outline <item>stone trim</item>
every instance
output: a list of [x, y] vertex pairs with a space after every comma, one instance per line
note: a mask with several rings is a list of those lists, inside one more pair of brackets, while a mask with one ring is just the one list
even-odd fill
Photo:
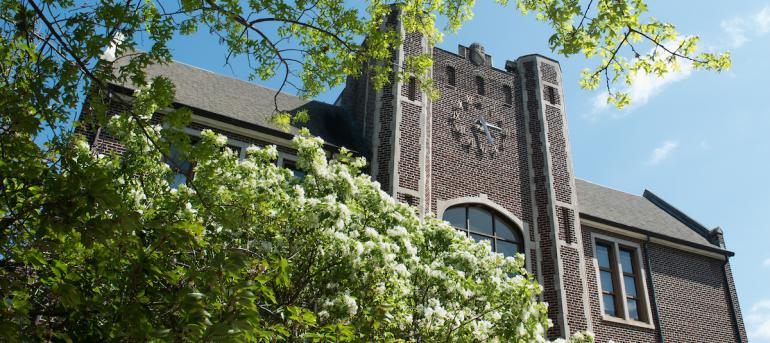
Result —
[[[597, 289], [602, 316], [602, 320], [612, 322], [650, 329], [656, 329], [651, 309], [651, 304], [649, 294], [646, 271], [643, 267], [645, 265], [642, 256], [643, 250], [640, 244], [615, 237], [591, 232], [591, 236], [593, 256], [592, 261], [593, 267], [596, 277]], [[622, 295], [624, 303], [622, 305], [624, 315], [623, 318], [609, 316], [605, 314], [603, 310], [604, 306], [603, 301], [601, 279], [596, 251], [596, 240], [611, 242], [616, 256], [617, 270], [621, 270], [619, 258], [619, 246], [629, 247], [635, 250], [636, 260], [640, 279], [638, 283], [642, 285], [642, 290], [637, 290], [637, 294], [641, 291], [644, 297], [639, 297], [643, 302], [645, 315], [649, 322], [639, 321], [629, 318], [628, 308], [625, 304], [626, 291], [625, 282], [619, 282], [619, 290]]]
[[555, 204], [556, 196], [553, 175], [553, 163], [550, 151], [549, 129], [546, 114], [546, 108], [542, 93], [542, 79], [540, 75], [540, 64], [544, 62], [539, 58], [535, 57], [527, 60], [534, 62], [535, 68], [535, 93], [539, 111], [541, 137], [544, 160], [544, 168], [548, 198], [548, 212], [547, 214], [550, 219], [550, 232], [554, 253], [554, 262], [556, 273], [554, 276], [554, 283], [558, 296], [558, 315], [561, 322], [560, 331], [562, 337], [568, 337], [571, 331], [569, 327], [568, 312], [569, 311], [563, 277], [564, 273], [560, 242], [558, 231], [559, 230]]
[[724, 260], [728, 259], [725, 255], [709, 251], [686, 245], [673, 242], [663, 239], [632, 231], [583, 218], [580, 219], [581, 226], [585, 225], [594, 228], [636, 239], [645, 240], [649, 237], [650, 242], [688, 252], [720, 260]]

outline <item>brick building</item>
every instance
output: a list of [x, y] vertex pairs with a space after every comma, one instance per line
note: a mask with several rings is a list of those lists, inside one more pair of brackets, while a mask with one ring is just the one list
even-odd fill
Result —
[[[544, 286], [543, 300], [550, 304], [549, 315], [555, 325], [548, 335], [555, 338], [580, 330], [595, 332], [598, 342], [747, 342], [729, 262], [732, 252], [726, 250], [721, 229], [708, 229], [647, 190], [639, 197], [575, 178], [573, 174], [560, 65], [554, 60], [535, 54], [504, 62], [504, 69], [495, 68], [481, 45], [460, 46], [456, 53], [428, 46], [420, 36], [407, 33], [404, 44], [393, 53], [393, 63], [400, 64], [406, 56], [426, 52], [433, 55], [432, 77], [442, 96], [436, 101], [424, 95], [412, 78], [374, 90], [367, 77], [351, 78], [334, 106], [279, 93], [279, 106], [291, 110], [310, 109], [310, 132], [324, 138], [330, 151], [345, 145], [370, 160], [370, 175], [398, 200], [416, 206], [422, 215], [435, 214], [478, 240], [488, 240], [495, 250], [508, 254], [520, 252], [526, 255], [526, 267]], [[275, 91], [176, 62], [147, 68], [148, 75], [165, 75], [177, 85], [177, 105], [191, 108], [194, 114], [189, 133], [194, 136], [206, 127], [227, 135], [233, 147], [274, 144], [279, 147], [281, 163], [290, 167], [294, 156], [289, 142], [293, 133], [280, 131], [269, 122]], [[98, 151], [120, 151], [120, 144], [99, 128], [82, 129]], [[116, 85], [115, 109], [130, 98], [132, 85]], [[396, 16], [391, 24], [400, 27]]]

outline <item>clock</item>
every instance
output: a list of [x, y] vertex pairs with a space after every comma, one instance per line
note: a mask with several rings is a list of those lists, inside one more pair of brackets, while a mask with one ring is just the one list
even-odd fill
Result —
[[449, 119], [450, 126], [454, 137], [461, 143], [461, 145], [470, 151], [476, 151], [477, 155], [484, 156], [495, 157], [498, 153], [504, 149], [505, 142], [508, 136], [508, 131], [502, 127], [502, 122], [495, 124], [488, 122], [487, 118], [492, 118], [492, 110], [488, 108], [486, 117], [484, 115], [484, 111], [480, 102], [476, 102], [472, 104], [469, 97], [464, 101], [458, 101], [457, 106], [453, 109]]

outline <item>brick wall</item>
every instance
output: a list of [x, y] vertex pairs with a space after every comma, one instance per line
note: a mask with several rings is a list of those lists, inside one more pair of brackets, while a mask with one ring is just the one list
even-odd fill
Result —
[[[623, 236], [584, 226], [582, 231], [584, 251], [588, 261], [587, 277], [594, 331], [598, 342], [658, 342], [658, 329], [662, 327], [665, 342], [733, 342], [737, 341], [731, 315], [727, 289], [724, 279], [723, 261], [665, 246]], [[661, 326], [653, 329], [603, 320], [600, 304], [596, 270], [593, 263], [593, 243], [590, 233], [597, 233], [635, 243], [643, 247], [647, 244], [647, 249], [640, 249], [644, 272], [648, 270], [647, 259], [649, 259], [651, 275], [646, 275], [647, 283], [647, 293], [650, 298], [653, 324]], [[655, 321], [655, 310], [656, 303], [660, 317]], [[652, 298], [652, 289], [654, 285], [656, 299]]]
[[724, 262], [714, 259], [651, 243], [649, 250], [652, 275], [658, 300], [661, 323], [667, 341], [676, 342], [734, 342], [736, 338], [732, 323], [722, 267]]

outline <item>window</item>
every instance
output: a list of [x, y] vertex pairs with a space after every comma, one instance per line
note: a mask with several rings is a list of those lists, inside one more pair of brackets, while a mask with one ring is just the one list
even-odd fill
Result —
[[549, 86], [545, 86], [545, 99], [550, 103], [555, 105], [559, 105], [560, 103], [558, 92], [554, 87]]
[[173, 179], [171, 183], [171, 188], [177, 188], [179, 185], [187, 183], [188, 179], [192, 174], [194, 166], [194, 162], [182, 158], [182, 154], [177, 146], [171, 144], [169, 158], [165, 161], [174, 172]]
[[606, 315], [617, 317], [617, 295], [615, 278], [613, 274], [612, 261], [614, 261], [613, 250], [609, 244], [603, 243], [597, 243], [596, 248], [597, 257], [600, 273], [602, 299], [604, 306], [603, 310]]
[[282, 166], [285, 168], [289, 169], [293, 174], [295, 178], [302, 178], [307, 174], [298, 168], [296, 164], [296, 161], [283, 158], [282, 161]]
[[595, 258], [598, 269], [598, 274], [602, 308], [605, 318], [644, 324], [650, 324], [648, 302], [646, 295], [646, 287], [641, 267], [639, 248], [636, 244], [616, 240], [611, 238], [605, 239], [595, 239]]
[[[165, 161], [174, 173], [173, 179], [170, 185], [173, 188], [177, 188], [179, 185], [188, 183], [188, 178], [192, 176], [195, 163], [184, 158], [185, 153], [181, 152], [179, 146], [171, 144], [168, 158]], [[190, 140], [190, 148], [200, 139], [196, 136], [189, 136]]]
[[635, 265], [634, 257], [635, 251], [624, 248], [620, 249], [620, 260], [621, 270], [623, 274], [623, 281], [625, 288], [626, 303], [629, 317], [634, 320], [639, 320], [641, 319], [639, 311], [639, 301], [637, 291], [638, 278], [635, 272], [638, 269]]
[[461, 231], [462, 231], [477, 241], [487, 241], [491, 245], [492, 250], [503, 254], [507, 256], [513, 256], [517, 253], [523, 253], [524, 249], [522, 235], [518, 228], [506, 218], [489, 208], [478, 205], [469, 204], [452, 207], [446, 210], [442, 218]]
[[504, 100], [506, 105], [512, 105], [513, 100], [512, 95], [512, 90], [511, 86], [507, 85], [504, 85], [503, 88]]
[[[187, 153], [180, 151], [179, 147], [172, 144], [170, 147], [170, 154], [164, 161], [174, 172], [174, 176], [170, 186], [176, 189], [179, 185], [188, 183], [190, 176], [191, 178], [194, 174], [193, 170], [196, 162], [187, 160], [184, 156], [189, 154], [189, 150]], [[228, 139], [228, 144], [222, 149], [231, 151], [236, 156], [240, 159], [245, 158], [245, 149], [246, 143], [244, 143]], [[200, 132], [192, 129], [186, 128], [185, 131], [190, 139], [190, 147], [192, 148], [200, 139]]]
[[417, 94], [417, 83], [416, 78], [412, 76], [412, 77], [409, 78], [408, 89], [408, 99], [413, 101], [416, 100]]
[[475, 81], [476, 79], [477, 94], [482, 95], [486, 94], [485, 93], [485, 88], [484, 81], [483, 77], [479, 76], [476, 76]]
[[446, 72], [447, 84], [451, 86], [456, 86], [456, 75], [455, 68], [451, 66], [446, 66]]

